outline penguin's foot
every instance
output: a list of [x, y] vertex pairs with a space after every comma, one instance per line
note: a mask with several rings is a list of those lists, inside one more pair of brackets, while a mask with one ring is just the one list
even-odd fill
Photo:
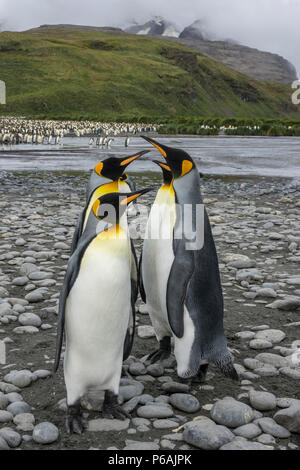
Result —
[[110, 391], [106, 391], [105, 394], [102, 411], [102, 417], [107, 419], [111, 419], [115, 418], [117, 419], [124, 420], [130, 417], [129, 413], [124, 410], [118, 403], [118, 397], [114, 393]]
[[207, 373], [209, 364], [207, 363], [205, 364], [201, 364], [197, 373], [194, 377], [191, 378], [191, 382], [194, 383], [204, 383], [206, 378]]
[[83, 430], [84, 430], [84, 426], [80, 411], [80, 401], [79, 403], [71, 406], [68, 406], [67, 412], [66, 425], [66, 430], [68, 434], [82, 434]]
[[148, 356], [147, 361], [150, 361], [151, 364], [155, 363], [159, 361], [162, 361], [166, 359], [170, 356], [171, 350], [171, 338], [167, 336], [166, 335], [159, 343], [159, 349], [155, 351]]

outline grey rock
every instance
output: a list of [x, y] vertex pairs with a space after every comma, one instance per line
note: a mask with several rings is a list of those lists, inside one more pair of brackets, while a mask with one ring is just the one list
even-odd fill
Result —
[[25, 299], [30, 303], [36, 303], [41, 302], [44, 300], [44, 296], [42, 292], [39, 290], [34, 290], [25, 296]]
[[164, 367], [161, 363], [157, 362], [159, 363], [149, 365], [147, 368], [147, 373], [154, 377], [159, 377], [163, 375], [164, 373]]
[[42, 322], [41, 318], [37, 315], [32, 313], [27, 312], [22, 314], [21, 314], [18, 319], [19, 323], [24, 326], [29, 326], [40, 327], [42, 323]]
[[251, 390], [249, 393], [249, 398], [251, 406], [257, 410], [262, 411], [268, 411], [273, 410], [277, 407], [276, 398], [272, 393], [260, 391]]
[[291, 296], [281, 300], [277, 300], [274, 302], [268, 305], [266, 305], [266, 308], [283, 310], [286, 311], [294, 311], [300, 309], [300, 297], [295, 297]]
[[213, 407], [211, 411], [211, 417], [216, 423], [233, 428], [239, 427], [246, 424], [250, 423], [254, 418], [254, 414], [253, 409], [249, 406], [230, 397], [225, 397], [225, 398], [216, 402]]
[[286, 428], [291, 432], [300, 434], [300, 406], [293, 405], [289, 408], [287, 408], [279, 411], [274, 415], [274, 419], [276, 423]]
[[0, 436], [0, 450], [8, 450], [10, 449], [5, 439]]
[[278, 368], [288, 366], [288, 360], [285, 358], [276, 354], [270, 353], [261, 353], [257, 355], [255, 359], [261, 362], [272, 366]]
[[273, 446], [267, 446], [263, 444], [256, 442], [252, 442], [242, 437], [236, 437], [234, 440], [227, 444], [223, 445], [220, 449], [221, 450], [239, 451], [246, 450], [273, 450]]
[[38, 270], [37, 266], [35, 264], [29, 263], [25, 263], [21, 265], [20, 270], [20, 274], [24, 276], [28, 276], [29, 274]]
[[258, 420], [257, 421], [258, 425], [259, 425], [263, 432], [271, 435], [274, 437], [282, 439], [289, 438], [291, 434], [290, 433], [287, 429], [280, 425], [276, 423], [274, 419], [267, 417], [265, 417]]
[[170, 382], [163, 383], [161, 387], [163, 391], [164, 391], [167, 393], [185, 393], [189, 392], [190, 388], [189, 385], [181, 383], [169, 381]]
[[10, 404], [7, 408], [7, 410], [15, 416], [20, 414], [27, 413], [31, 410], [31, 408], [26, 402], [22, 401], [20, 402], [15, 402]]
[[264, 340], [274, 344], [280, 343], [286, 336], [286, 334], [280, 330], [270, 329], [267, 330], [256, 332], [256, 339]]
[[12, 421], [13, 417], [12, 413], [9, 412], [4, 410], [0, 410], [0, 424], [5, 423]]
[[178, 427], [178, 423], [176, 421], [165, 419], [158, 419], [153, 422], [153, 427], [156, 429], [163, 429], [174, 428]]
[[227, 443], [231, 442], [235, 437], [233, 433], [226, 427], [217, 425], [209, 420], [204, 420], [198, 421], [194, 421], [186, 424], [184, 430], [183, 434], [183, 438], [185, 442], [203, 450], [216, 450], [218, 449]]
[[257, 442], [262, 443], [260, 444], [271, 445], [276, 444], [276, 441], [274, 437], [268, 434], [262, 434], [257, 438]]
[[7, 427], [5, 428], [0, 429], [0, 436], [5, 439], [10, 448], [15, 448], [19, 446], [22, 440], [22, 439], [19, 433], [16, 432], [12, 429]]
[[142, 406], [137, 409], [137, 414], [139, 417], [146, 418], [168, 418], [173, 416], [174, 414], [172, 408], [168, 406], [163, 404], [158, 406], [158, 404], [149, 404], [151, 405], [146, 405]]
[[14, 422], [17, 427], [17, 429], [21, 431], [28, 432], [33, 431], [34, 427], [35, 419], [34, 415], [31, 413], [23, 412], [25, 413], [17, 414], [14, 418]]
[[243, 437], [247, 439], [252, 439], [260, 435], [261, 433], [261, 429], [257, 425], [253, 423], [249, 423], [249, 424], [241, 426], [233, 430], [233, 433], [238, 436]]
[[25, 370], [22, 370], [18, 371], [12, 371], [4, 377], [4, 380], [16, 386], [17, 387], [22, 388], [26, 387], [30, 385], [33, 379], [31, 371]]
[[151, 422], [150, 420], [143, 418], [133, 418], [132, 421], [132, 425], [136, 426], [140, 426], [142, 425], [146, 426], [150, 426]]
[[145, 366], [140, 362], [134, 362], [129, 365], [129, 370], [130, 374], [135, 376], [142, 375], [146, 374], [147, 372]]
[[170, 396], [170, 403], [176, 408], [187, 413], [193, 413], [197, 412], [200, 408], [200, 404], [197, 398], [192, 395], [188, 394], [179, 393], [175, 393]]
[[33, 440], [38, 443], [43, 444], [49, 444], [54, 442], [58, 440], [59, 435], [59, 431], [57, 427], [52, 423], [48, 422], [42, 422], [34, 427], [33, 434]]
[[159, 445], [154, 442], [146, 442], [130, 440], [126, 440], [125, 443], [126, 445], [123, 450], [159, 450]]
[[250, 341], [249, 345], [251, 349], [258, 350], [268, 349], [272, 348], [273, 344], [271, 342], [264, 339], [254, 339]]
[[10, 402], [9, 403], [9, 398], [2, 392], [0, 392], [0, 410], [4, 410], [7, 407]]
[[283, 375], [295, 380], [300, 380], [300, 370], [298, 369], [293, 369], [289, 367], [284, 367], [280, 369], [280, 373]]
[[34, 334], [39, 332], [39, 329], [37, 327], [33, 326], [20, 326], [22, 327], [18, 327], [14, 328], [13, 332], [17, 334]]

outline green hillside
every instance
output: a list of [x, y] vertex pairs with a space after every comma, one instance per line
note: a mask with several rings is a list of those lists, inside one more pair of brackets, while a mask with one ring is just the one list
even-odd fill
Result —
[[0, 114], [17, 114], [29, 117], [62, 118], [114, 119], [121, 116], [127, 117], [134, 116], [162, 117], [178, 115], [187, 116], [204, 116], [300, 118], [300, 113], [297, 107], [291, 103], [291, 88], [278, 83], [260, 82], [238, 73], [186, 47], [162, 40], [132, 35], [116, 35], [95, 31], [38, 30], [22, 33], [0, 33], [0, 79], [5, 81], [7, 86], [7, 106], [0, 106]]

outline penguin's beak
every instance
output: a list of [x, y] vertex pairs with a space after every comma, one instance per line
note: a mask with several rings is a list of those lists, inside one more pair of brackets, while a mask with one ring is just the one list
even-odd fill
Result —
[[154, 163], [161, 167], [163, 169], [169, 172], [171, 172], [171, 168], [166, 164], [157, 160], [152, 160], [153, 162]]
[[120, 204], [123, 206], [129, 204], [140, 196], [149, 192], [153, 190], [154, 188], [150, 187], [152, 188], [147, 188], [142, 190], [130, 193], [127, 193], [126, 197], [122, 200]]
[[150, 138], [145, 136], [140, 136], [151, 144], [158, 149], [164, 158], [167, 158], [167, 147]]
[[120, 164], [120, 166], [124, 167], [125, 170], [125, 167], [135, 160], [148, 153], [149, 153], [149, 150], [145, 150], [140, 152], [139, 152], [131, 156], [128, 156], [123, 159], [121, 159]]

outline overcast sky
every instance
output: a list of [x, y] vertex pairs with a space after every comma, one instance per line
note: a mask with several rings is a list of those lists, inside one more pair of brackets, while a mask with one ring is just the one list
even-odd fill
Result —
[[2, 29], [11, 30], [23, 30], [43, 24], [68, 23], [101, 26], [124, 26], [134, 21], [143, 22], [155, 15], [162, 16], [174, 22], [181, 28], [191, 23], [197, 19], [206, 19], [207, 28], [221, 38], [231, 38], [250, 46], [282, 55], [294, 63], [300, 76], [300, 0], [0, 0], [0, 22]]

